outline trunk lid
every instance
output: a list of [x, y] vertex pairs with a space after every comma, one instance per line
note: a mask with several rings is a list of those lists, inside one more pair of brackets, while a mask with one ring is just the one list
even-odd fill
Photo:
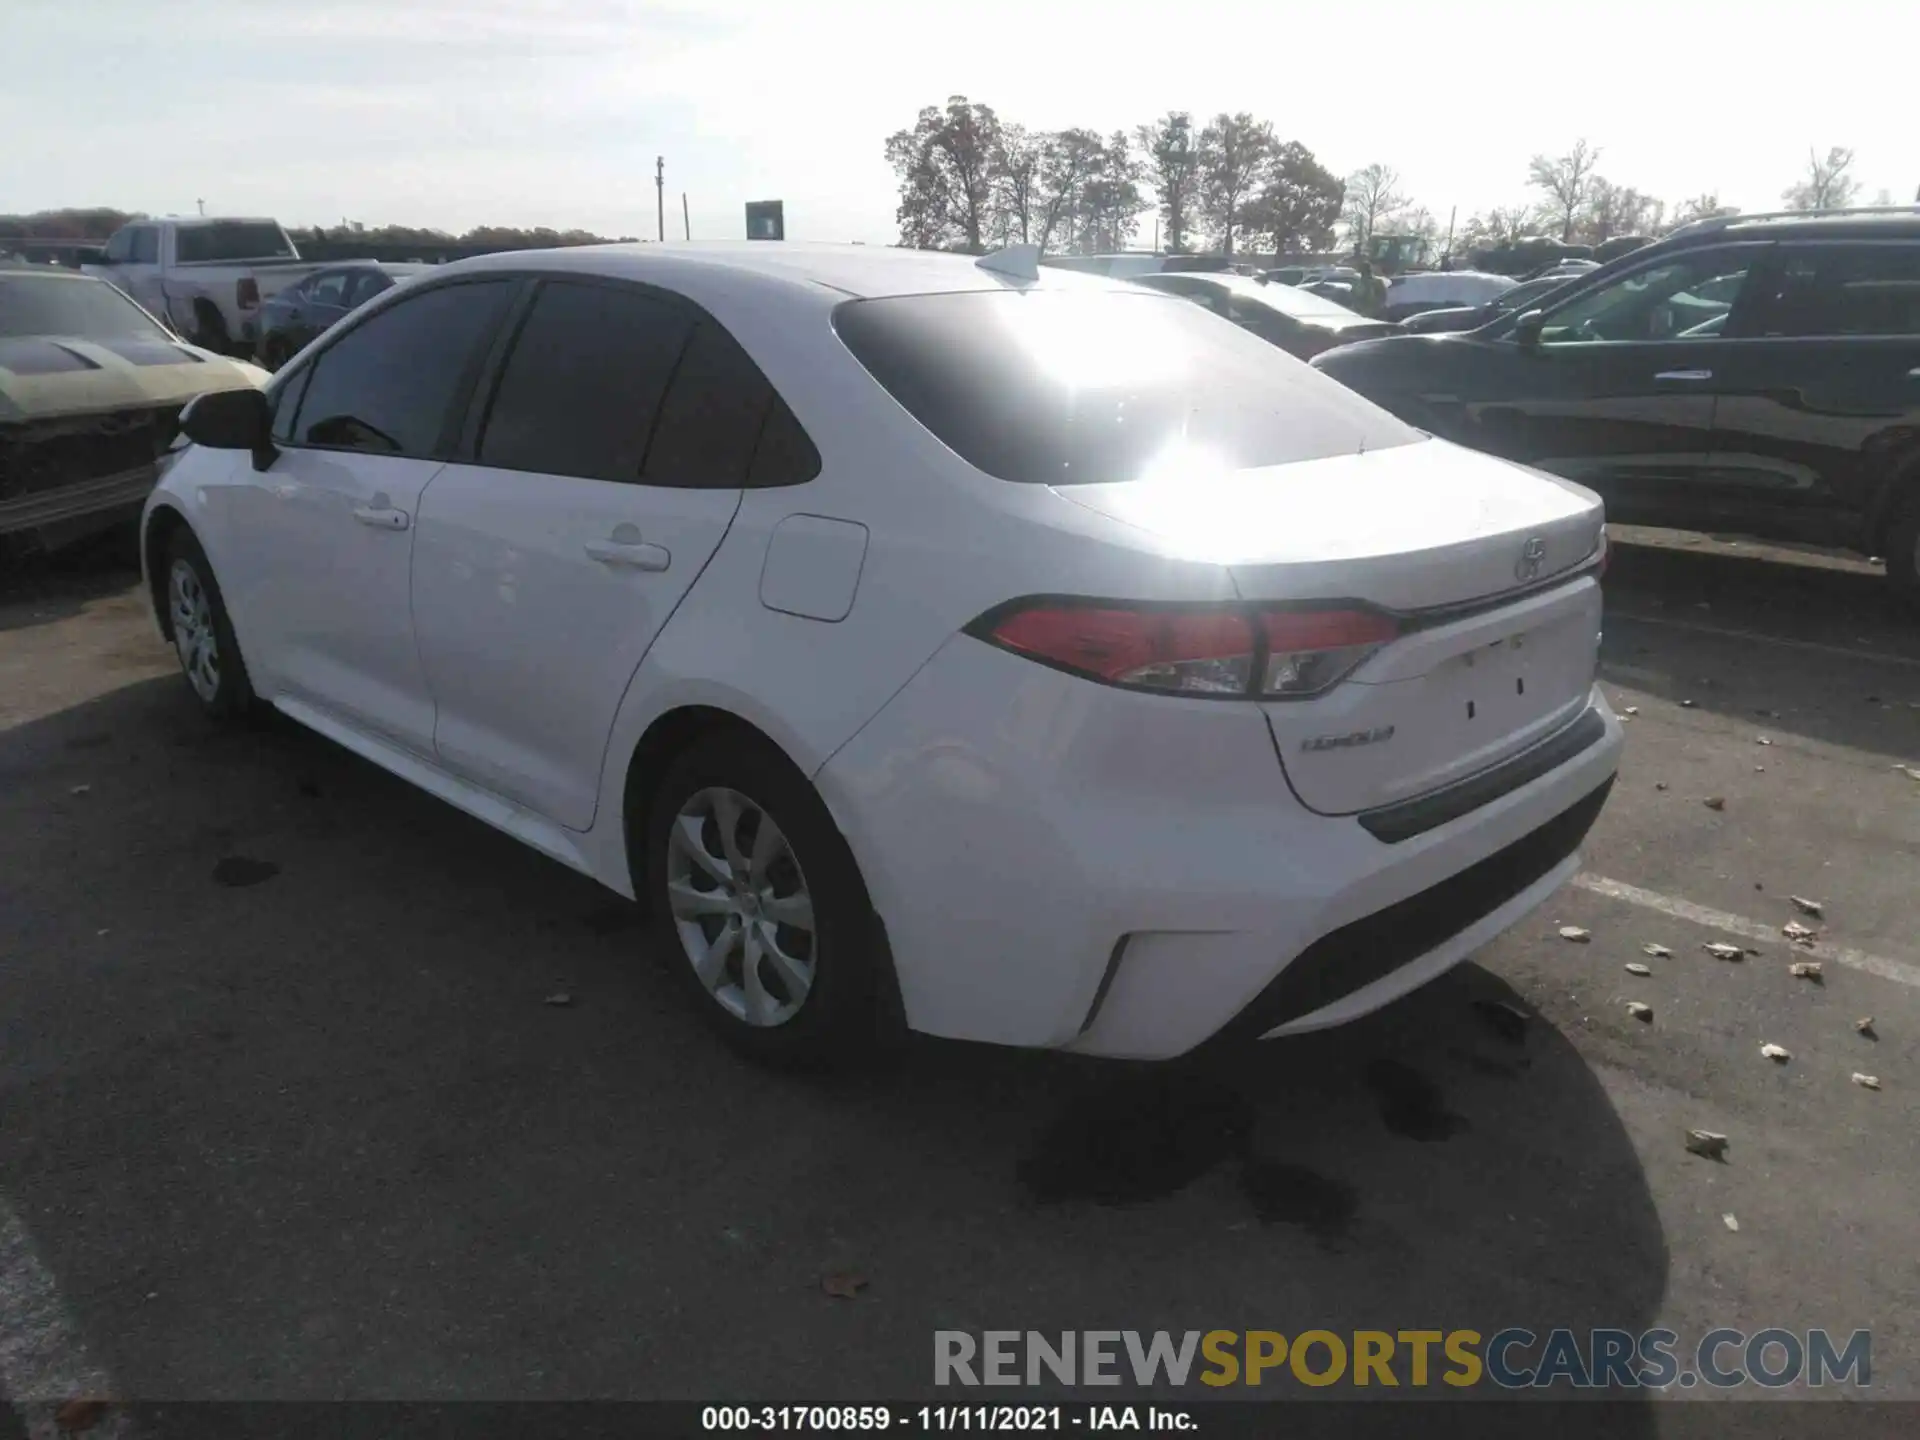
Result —
[[1601, 593], [1592, 576], [1551, 583], [1590, 562], [1601, 542], [1603, 514], [1599, 499], [1580, 487], [1442, 442], [1432, 441], [1173, 484], [1061, 486], [1060, 495], [1157, 536], [1182, 556], [1225, 564], [1243, 600], [1279, 602], [1358, 602], [1401, 614], [1406, 630], [1323, 697], [1263, 703], [1287, 778], [1303, 803], [1320, 813], [1347, 814], [1423, 794], [1499, 762], [1554, 732], [1585, 708], [1597, 661]]

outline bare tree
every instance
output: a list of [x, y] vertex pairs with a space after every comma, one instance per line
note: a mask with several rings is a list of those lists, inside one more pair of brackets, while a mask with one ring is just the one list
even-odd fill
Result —
[[1136, 234], [1144, 201], [1140, 187], [1147, 168], [1133, 152], [1127, 134], [1118, 130], [1109, 137], [1082, 188], [1079, 227], [1079, 248], [1085, 253], [1107, 253], [1123, 251]]
[[1364, 252], [1374, 233], [1405, 207], [1408, 200], [1400, 188], [1400, 178], [1394, 169], [1376, 161], [1347, 176], [1341, 219], [1351, 247], [1356, 254]]
[[1023, 125], [1008, 123], [1001, 126], [995, 166], [996, 200], [998, 230], [1002, 243], [1029, 243], [1043, 149], [1043, 137], [1032, 136]]
[[1218, 114], [1199, 136], [1202, 214], [1227, 255], [1233, 254], [1236, 230], [1243, 227], [1243, 211], [1258, 190], [1278, 144], [1269, 123], [1256, 121], [1250, 113]]
[[1166, 250], [1176, 254], [1186, 252], [1187, 240], [1200, 204], [1201, 155], [1189, 112], [1174, 111], [1148, 126], [1139, 127], [1138, 138], [1156, 194]]
[[1805, 211], [1844, 208], [1852, 204], [1860, 188], [1860, 183], [1848, 174], [1854, 159], [1854, 152], [1848, 148], [1836, 146], [1829, 149], [1824, 158], [1810, 148], [1807, 178], [1787, 188], [1782, 194], [1783, 201], [1790, 210]]
[[1676, 226], [1704, 219], [1717, 218], [1738, 213], [1737, 207], [1723, 206], [1717, 192], [1705, 192], [1682, 202], [1676, 206], [1673, 219]]
[[1083, 188], [1105, 159], [1105, 147], [1099, 135], [1087, 129], [1067, 129], [1044, 137], [1036, 180], [1033, 242], [1043, 250], [1071, 248], [1080, 212]]
[[1558, 228], [1563, 242], [1570, 240], [1594, 175], [1594, 171], [1600, 152], [1582, 137], [1566, 154], [1558, 157], [1536, 154], [1529, 163], [1529, 184], [1544, 192], [1543, 210]]
[[1000, 121], [989, 106], [969, 103], [965, 96], [952, 96], [944, 108], [929, 106], [921, 110], [913, 128], [897, 132], [886, 141], [886, 155], [901, 183], [897, 216], [902, 244], [924, 247], [955, 243], [973, 253], [981, 252], [995, 212], [996, 158], [1000, 150]]

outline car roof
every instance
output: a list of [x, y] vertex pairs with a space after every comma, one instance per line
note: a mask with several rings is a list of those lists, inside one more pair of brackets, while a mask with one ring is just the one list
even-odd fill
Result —
[[1797, 238], [1862, 238], [1895, 239], [1920, 238], [1920, 206], [1824, 212], [1773, 213], [1747, 216], [1735, 215], [1697, 224], [1669, 237], [1697, 243], [1704, 237], [1725, 237], [1778, 239]]
[[811, 292], [823, 287], [854, 298], [962, 291], [989, 291], [1007, 289], [1101, 289], [1129, 292], [1134, 288], [1111, 278], [1041, 265], [1032, 280], [982, 268], [973, 256], [881, 246], [808, 242], [746, 241], [635, 243], [492, 253], [432, 268], [440, 275], [506, 270], [535, 270], [628, 279], [676, 288], [693, 285], [701, 289], [788, 287]]
[[0, 261], [0, 274], [11, 278], [23, 276], [86, 282], [100, 284], [108, 283], [96, 277], [64, 267], [28, 261]]

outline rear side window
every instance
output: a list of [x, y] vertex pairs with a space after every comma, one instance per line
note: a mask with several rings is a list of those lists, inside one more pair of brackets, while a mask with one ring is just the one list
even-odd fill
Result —
[[738, 488], [745, 485], [755, 446], [774, 397], [772, 388], [742, 349], [716, 322], [702, 319], [693, 329], [662, 405], [642, 474], [643, 483], [691, 488]]
[[1174, 482], [1222, 470], [1275, 465], [1412, 443], [1420, 433], [1265, 341], [1195, 304], [1142, 289], [981, 291], [847, 301], [836, 309], [833, 322], [841, 339], [879, 383], [930, 432], [974, 467], [1006, 481], [1060, 485], [1154, 478]]
[[316, 359], [295, 427], [293, 444], [420, 457], [436, 455], [484, 340], [491, 335], [503, 313], [512, 282], [499, 280], [443, 286], [397, 302], [348, 332]]
[[159, 258], [158, 231], [152, 226], [136, 228], [132, 233], [130, 255], [131, 263], [156, 264]]
[[1752, 334], [1783, 337], [1920, 336], [1920, 244], [1867, 243], [1782, 247], [1778, 264], [1764, 277]]
[[633, 290], [559, 282], [544, 283], [521, 327], [500, 376], [481, 435], [477, 461], [486, 466], [613, 481], [637, 482], [669, 381], [692, 330], [695, 317], [685, 308]]

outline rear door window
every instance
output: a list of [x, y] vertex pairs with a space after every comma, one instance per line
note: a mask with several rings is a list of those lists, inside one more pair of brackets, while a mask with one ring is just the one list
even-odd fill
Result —
[[440, 286], [391, 306], [351, 329], [316, 358], [294, 429], [293, 445], [426, 457], [442, 454], [457, 403], [469, 387], [484, 344], [495, 330], [515, 283], [501, 279]]
[[1285, 352], [1181, 299], [1132, 287], [1112, 290], [991, 290], [846, 301], [833, 312], [836, 332], [861, 364], [921, 425], [976, 469], [1009, 481], [1055, 485], [1153, 479], [1175, 484], [1219, 471], [1274, 465], [1414, 443], [1421, 434]]
[[1920, 337], [1920, 243], [1828, 243], [1781, 247], [1778, 261], [1765, 278], [1750, 334], [1774, 337]]
[[544, 282], [511, 347], [484, 420], [476, 458], [484, 466], [636, 484], [670, 380], [695, 324], [690, 309], [636, 290], [559, 281]]
[[350, 276], [348, 272], [326, 272], [313, 278], [305, 298], [316, 306], [343, 307]]

